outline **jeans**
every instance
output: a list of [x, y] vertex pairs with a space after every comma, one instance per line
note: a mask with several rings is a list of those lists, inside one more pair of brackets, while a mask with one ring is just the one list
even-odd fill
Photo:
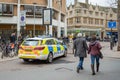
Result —
[[79, 57], [79, 63], [77, 67], [79, 69], [83, 68], [84, 57]]
[[94, 65], [95, 64], [95, 60], [96, 60], [96, 64], [99, 64], [99, 56], [97, 55], [91, 55], [91, 64]]

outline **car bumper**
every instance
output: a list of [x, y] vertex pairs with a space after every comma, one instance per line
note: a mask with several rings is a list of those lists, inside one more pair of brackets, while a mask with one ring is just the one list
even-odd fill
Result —
[[41, 56], [35, 55], [29, 55], [21, 54], [17, 56], [21, 59], [36, 59], [43, 60], [47, 60], [48, 55], [39, 55]]

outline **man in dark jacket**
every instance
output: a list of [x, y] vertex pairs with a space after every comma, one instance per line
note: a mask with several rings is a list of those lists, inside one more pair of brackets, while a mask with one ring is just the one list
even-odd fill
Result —
[[80, 69], [83, 70], [83, 62], [85, 57], [87, 57], [86, 49], [87, 51], [88, 49], [88, 47], [85, 39], [83, 38], [81, 33], [78, 33], [77, 37], [78, 38], [74, 40], [73, 47], [73, 55], [74, 53], [75, 57], [78, 56], [79, 58], [79, 63], [77, 67], [77, 72], [78, 74]]

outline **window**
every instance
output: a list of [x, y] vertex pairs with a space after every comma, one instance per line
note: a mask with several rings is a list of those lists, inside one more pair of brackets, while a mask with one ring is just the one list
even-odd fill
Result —
[[77, 17], [76, 19], [76, 23], [81, 23], [81, 17]]
[[66, 16], [62, 14], [61, 17], [61, 21], [64, 22], [65, 17]]
[[35, 9], [35, 13], [36, 17], [42, 17], [42, 11], [45, 7], [36, 6]]
[[69, 24], [73, 24], [73, 18], [69, 18]]
[[24, 10], [26, 10], [26, 16], [33, 16], [34, 8], [33, 6], [24, 6]]
[[28, 46], [37, 46], [39, 42], [38, 40], [27, 40], [21, 45]]
[[88, 11], [84, 10], [84, 14], [88, 13], [86, 12]]
[[52, 38], [51, 40], [47, 40], [46, 43], [48, 45], [55, 45], [55, 42]]
[[87, 18], [85, 18], [87, 17], [83, 18], [83, 23], [87, 23]]
[[100, 22], [101, 25], [103, 25], [103, 18]]
[[70, 15], [72, 15], [72, 11], [70, 11]]
[[99, 19], [95, 19], [95, 24], [99, 25], [97, 24], [99, 24]]
[[92, 15], [93, 13], [93, 11], [89, 11], [89, 14]]
[[94, 13], [96, 14], [94, 15], [99, 16], [99, 13], [97, 12]]
[[58, 12], [54, 10], [53, 9], [52, 14], [53, 19], [54, 19], [58, 20], [57, 19]]
[[24, 8], [25, 11], [26, 9], [26, 16], [33, 16], [34, 14], [34, 7], [35, 9], [35, 17], [42, 17], [42, 10], [46, 7], [34, 6], [25, 5]]
[[103, 16], [103, 13], [101, 13], [101, 16]]
[[111, 15], [110, 13], [110, 17], [113, 17], [112, 13]]
[[82, 10], [78, 9], [77, 8], [76, 13], [81, 13], [81, 11]]
[[0, 15], [2, 15], [2, 4], [0, 4]]
[[89, 18], [89, 24], [93, 24], [93, 19], [91, 18]]
[[13, 5], [11, 4], [3, 4], [1, 5], [0, 6], [1, 7], [3, 8], [0, 10], [0, 11], [2, 14], [3, 15], [13, 15]]

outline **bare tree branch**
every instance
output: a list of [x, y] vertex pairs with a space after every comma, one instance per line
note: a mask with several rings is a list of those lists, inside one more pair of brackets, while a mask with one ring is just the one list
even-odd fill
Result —
[[117, 4], [118, 0], [108, 0], [107, 3], [108, 3], [110, 7], [117, 7]]

